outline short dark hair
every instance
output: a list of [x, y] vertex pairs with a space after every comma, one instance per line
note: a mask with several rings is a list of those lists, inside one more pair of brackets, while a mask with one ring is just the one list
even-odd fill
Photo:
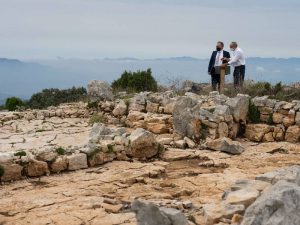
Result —
[[231, 44], [237, 47], [238, 45], [238, 43], [236, 41], [232, 41]]
[[222, 47], [224, 47], [224, 43], [221, 41], [216, 42], [220, 44], [221, 44]]

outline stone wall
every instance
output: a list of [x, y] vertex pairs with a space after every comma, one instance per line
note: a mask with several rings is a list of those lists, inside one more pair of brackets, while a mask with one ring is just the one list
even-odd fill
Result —
[[252, 141], [259, 142], [263, 141], [264, 142], [281, 141], [296, 142], [300, 142], [300, 100], [296, 100], [292, 102], [276, 101], [265, 96], [263, 97], [257, 97], [252, 99], [253, 104], [259, 109], [260, 115], [261, 124], [248, 124], [246, 127], [245, 137]]
[[85, 117], [85, 118], [90, 116], [90, 111], [86, 108], [87, 104], [82, 102], [78, 102], [80, 103], [75, 103], [63, 104], [57, 107], [50, 107], [44, 110], [29, 110], [18, 112], [0, 112], [0, 124], [13, 120], [23, 119], [28, 120], [43, 120], [46, 118], [56, 117], [63, 118], [81, 118]]

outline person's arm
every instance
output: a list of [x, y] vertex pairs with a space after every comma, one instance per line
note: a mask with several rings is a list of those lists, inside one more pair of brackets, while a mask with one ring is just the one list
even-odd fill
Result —
[[241, 52], [237, 51], [235, 55], [228, 63], [228, 65], [231, 65], [235, 63], [240, 59], [242, 55], [241, 56]]
[[212, 53], [208, 67], [208, 74], [210, 74], [213, 66], [213, 57], [214, 53]]

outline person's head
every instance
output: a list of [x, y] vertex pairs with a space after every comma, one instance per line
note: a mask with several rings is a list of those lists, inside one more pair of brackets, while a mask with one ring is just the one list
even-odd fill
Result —
[[230, 48], [233, 52], [238, 46], [237, 42], [234, 42], [234, 41], [230, 43]]
[[223, 50], [224, 46], [224, 43], [220, 41], [218, 41], [216, 46], [216, 50], [219, 51]]

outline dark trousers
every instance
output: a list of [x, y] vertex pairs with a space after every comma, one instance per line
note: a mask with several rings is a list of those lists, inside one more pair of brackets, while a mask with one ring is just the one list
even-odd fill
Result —
[[211, 72], [211, 79], [213, 92], [214, 91], [218, 90], [217, 89], [217, 87], [219, 92], [220, 88], [220, 74], [215, 74], [215, 72], [214, 67]]
[[245, 65], [243, 65], [235, 67], [233, 75], [234, 81], [234, 87], [237, 88], [242, 88], [243, 86], [245, 75], [245, 69], [246, 69]]

